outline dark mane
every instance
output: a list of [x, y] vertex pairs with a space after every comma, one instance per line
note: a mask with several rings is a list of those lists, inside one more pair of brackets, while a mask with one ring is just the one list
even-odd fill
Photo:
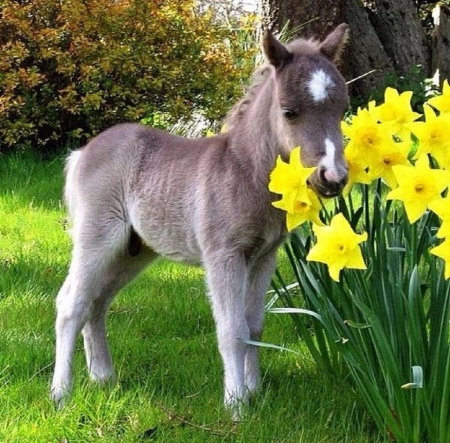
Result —
[[299, 38], [291, 41], [286, 44], [287, 49], [294, 55], [304, 55], [313, 54], [319, 52], [320, 48], [320, 41], [316, 39], [310, 39], [306, 40], [306, 39]]
[[266, 64], [255, 70], [252, 76], [252, 82], [243, 98], [235, 104], [233, 108], [229, 111], [225, 119], [226, 130], [230, 130], [240, 122], [247, 109], [259, 92], [269, 77], [271, 66]]

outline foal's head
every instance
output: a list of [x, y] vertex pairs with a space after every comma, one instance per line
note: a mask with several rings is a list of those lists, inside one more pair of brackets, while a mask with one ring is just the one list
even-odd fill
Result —
[[340, 123], [348, 104], [346, 83], [334, 64], [346, 42], [348, 29], [347, 25], [341, 24], [322, 42], [310, 40], [296, 40], [284, 46], [267, 31], [264, 37], [263, 44], [266, 57], [273, 67], [276, 86], [274, 93], [274, 105], [276, 126], [285, 156], [295, 147], [301, 146], [301, 159], [304, 166], [317, 166], [317, 170], [310, 179], [310, 186], [321, 195], [327, 197], [338, 195], [346, 184], [348, 176], [348, 169], [343, 154], [343, 142]]

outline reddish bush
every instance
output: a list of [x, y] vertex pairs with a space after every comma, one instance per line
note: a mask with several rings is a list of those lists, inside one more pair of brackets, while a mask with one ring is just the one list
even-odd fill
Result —
[[240, 57], [236, 34], [214, 23], [207, 14], [196, 15], [193, 0], [4, 0], [0, 6], [0, 150], [32, 147], [54, 151], [74, 138], [78, 144], [107, 127], [122, 121], [136, 121], [157, 113], [168, 113], [173, 120], [188, 117], [195, 110], [203, 112], [207, 118], [216, 119], [221, 117], [240, 92], [241, 80], [249, 75], [248, 69], [237, 68], [233, 60]]

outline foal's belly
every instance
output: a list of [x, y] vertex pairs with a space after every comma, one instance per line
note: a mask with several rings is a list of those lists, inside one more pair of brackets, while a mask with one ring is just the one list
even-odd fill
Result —
[[149, 245], [153, 251], [155, 251], [157, 254], [170, 260], [180, 262], [191, 265], [200, 266], [202, 262], [200, 254], [188, 249], [181, 250], [177, 248], [173, 245], [161, 244], [158, 242], [152, 242]]
[[171, 260], [193, 265], [201, 265], [202, 261], [202, 253], [196, 242], [194, 235], [186, 229], [182, 220], [162, 220], [158, 218], [142, 218], [132, 221], [133, 227], [143, 242], [152, 250], [161, 256]]

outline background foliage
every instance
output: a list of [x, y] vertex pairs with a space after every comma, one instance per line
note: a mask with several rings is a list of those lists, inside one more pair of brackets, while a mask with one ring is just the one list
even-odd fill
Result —
[[77, 146], [89, 137], [118, 122], [139, 120], [145, 117], [152, 123], [154, 114], [164, 114], [171, 123], [190, 116], [195, 111], [200, 112], [208, 119], [220, 119], [240, 93], [242, 80], [248, 77], [253, 66], [251, 62], [236, 64], [234, 60], [244, 60], [243, 53], [247, 48], [239, 44], [239, 32], [230, 24], [217, 23], [208, 11], [197, 13], [194, 0], [153, 0], [142, 2], [135, 0], [24, 0], [4, 0], [0, 6], [0, 138], [0, 151], [7, 151], [19, 146], [23, 149], [32, 146], [41, 150], [54, 151], [75, 139]]

